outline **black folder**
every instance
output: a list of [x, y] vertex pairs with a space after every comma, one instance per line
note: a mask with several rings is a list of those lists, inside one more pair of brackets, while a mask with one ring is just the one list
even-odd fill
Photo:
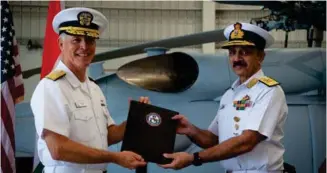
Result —
[[121, 151], [127, 150], [128, 151], [132, 151], [139, 154], [143, 157], [146, 162], [151, 162], [161, 164], [166, 164], [171, 162], [171, 159], [164, 158], [162, 153], [173, 153], [176, 134], [177, 122], [176, 120], [172, 120], [171, 118], [179, 113], [175, 111], [136, 101], [132, 100], [130, 105], [124, 137], [122, 144]]

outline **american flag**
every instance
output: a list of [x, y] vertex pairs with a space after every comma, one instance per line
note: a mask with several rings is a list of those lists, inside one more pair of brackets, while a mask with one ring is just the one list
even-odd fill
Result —
[[15, 160], [15, 137], [14, 139], [15, 131], [15, 104], [23, 100], [24, 94], [24, 87], [22, 77], [22, 73], [20, 64], [18, 58], [19, 55], [17, 42], [15, 38], [15, 34], [12, 15], [7, 1], [1, 1], [1, 68], [1, 173], [16, 173]]

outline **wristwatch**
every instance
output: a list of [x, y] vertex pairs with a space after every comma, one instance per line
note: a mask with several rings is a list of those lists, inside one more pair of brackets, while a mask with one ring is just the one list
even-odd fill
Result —
[[199, 158], [199, 154], [200, 153], [197, 152], [193, 153], [193, 158], [194, 158], [192, 162], [192, 163], [194, 166], [198, 166], [202, 165], [202, 161], [200, 157]]

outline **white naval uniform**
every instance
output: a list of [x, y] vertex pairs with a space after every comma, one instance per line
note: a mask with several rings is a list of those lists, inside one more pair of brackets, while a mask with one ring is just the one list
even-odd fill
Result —
[[[114, 122], [109, 113], [105, 98], [100, 88], [93, 82], [88, 79], [85, 82], [81, 83], [75, 75], [60, 61], [55, 70], [62, 70], [66, 72], [65, 76], [55, 81], [47, 78], [42, 79], [36, 88], [31, 99], [31, 106], [35, 120], [35, 125], [38, 136], [41, 136], [43, 129], [47, 129], [67, 137], [72, 140], [90, 147], [104, 150], [108, 150], [107, 133], [108, 135], [107, 127], [115, 123]], [[39, 159], [45, 167], [44, 170], [45, 173], [102, 173], [106, 168], [108, 164], [80, 164], [61, 161], [57, 161], [53, 159], [45, 142], [42, 138], [38, 138], [37, 146]]]
[[[279, 85], [270, 87], [261, 82], [256, 80], [264, 76], [262, 70], [260, 70], [240, 86], [239, 79], [234, 82], [231, 88], [227, 90], [221, 99], [219, 108], [216, 116], [209, 126], [208, 130], [218, 136], [220, 143], [231, 138], [242, 134], [242, 130], [251, 130], [256, 131], [268, 138], [256, 145], [254, 149], [251, 151], [230, 159], [220, 161], [221, 165], [229, 172], [236, 173], [281, 173], [283, 169], [283, 161], [284, 148], [280, 140], [284, 137], [283, 127], [288, 111], [284, 93], [282, 89]], [[235, 101], [243, 100], [241, 99], [248, 95], [249, 101], [248, 100], [249, 105], [242, 110], [236, 110], [237, 104], [234, 106]]]

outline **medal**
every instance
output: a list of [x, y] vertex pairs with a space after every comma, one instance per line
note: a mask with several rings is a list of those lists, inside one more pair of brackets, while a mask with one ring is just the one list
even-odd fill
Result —
[[241, 100], [237, 100], [233, 102], [233, 106], [237, 109], [235, 110], [245, 110], [246, 107], [251, 107], [252, 103], [252, 101], [250, 101], [250, 97], [248, 95], [244, 96]]

